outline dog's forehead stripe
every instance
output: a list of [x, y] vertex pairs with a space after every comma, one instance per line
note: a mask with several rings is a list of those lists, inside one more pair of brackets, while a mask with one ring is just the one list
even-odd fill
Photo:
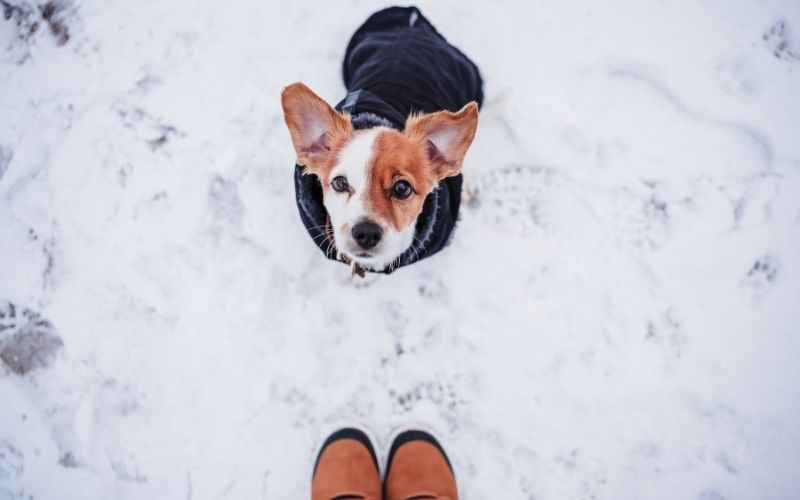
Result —
[[341, 175], [347, 179], [351, 192], [350, 196], [340, 193], [329, 193], [329, 199], [326, 205], [334, 223], [342, 225], [342, 230], [346, 232], [356, 224], [366, 219], [370, 218], [365, 206], [364, 197], [369, 188], [370, 178], [369, 172], [371, 165], [374, 161], [374, 143], [378, 130], [369, 130], [362, 132], [357, 132], [348, 143], [346, 143], [340, 152], [338, 160], [330, 175], [331, 179]]
[[371, 129], [363, 132], [356, 133], [352, 139], [343, 147], [339, 155], [339, 159], [337, 164], [331, 173], [331, 179], [339, 175], [345, 176], [357, 197], [363, 191], [367, 184], [368, 180], [369, 167], [373, 161], [374, 155], [374, 146], [375, 138], [380, 131], [376, 129]]

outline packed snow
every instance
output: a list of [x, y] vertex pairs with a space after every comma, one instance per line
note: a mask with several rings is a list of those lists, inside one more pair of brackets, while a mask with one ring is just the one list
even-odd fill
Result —
[[347, 266], [324, 259], [300, 223], [293, 192], [293, 151], [280, 109], [280, 90], [301, 80], [333, 104], [344, 97], [340, 61], [350, 34], [383, 2], [141, 0], [136, 2], [2, 0], [0, 26], [0, 500], [306, 499], [314, 448], [336, 426], [356, 423], [370, 430], [383, 450], [396, 429], [419, 425], [436, 430], [454, 464], [463, 499], [794, 499], [800, 495], [800, 3], [795, 0], [679, 2], [421, 1], [420, 8], [441, 33], [478, 63], [485, 80], [486, 104], [464, 171], [471, 193], [450, 246], [433, 257], [357, 288], [349, 281]]

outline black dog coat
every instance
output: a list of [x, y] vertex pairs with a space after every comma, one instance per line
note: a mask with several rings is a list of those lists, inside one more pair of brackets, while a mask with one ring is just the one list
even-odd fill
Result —
[[[462, 53], [443, 38], [416, 7], [391, 7], [374, 14], [358, 29], [349, 42], [343, 62], [343, 75], [348, 94], [337, 106], [337, 110], [349, 112], [354, 129], [363, 129], [381, 125], [402, 131], [407, 117], [414, 112], [458, 111], [471, 100], [483, 104], [482, 81], [478, 68]], [[387, 273], [436, 253], [446, 245], [457, 220], [463, 179], [460, 174], [442, 180], [426, 199], [416, 224], [414, 243], [393, 263], [381, 272]], [[304, 167], [297, 165], [295, 171], [295, 188], [301, 219], [313, 240], [328, 258], [341, 260], [332, 240], [325, 230], [329, 223], [328, 215], [323, 203], [322, 188], [316, 175], [303, 175]]]

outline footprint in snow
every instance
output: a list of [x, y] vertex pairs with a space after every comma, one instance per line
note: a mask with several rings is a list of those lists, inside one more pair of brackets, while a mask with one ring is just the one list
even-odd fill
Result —
[[0, 480], [12, 480], [21, 477], [24, 472], [24, 454], [13, 442], [8, 439], [0, 439]]
[[777, 59], [793, 62], [800, 61], [800, 49], [795, 46], [791, 31], [787, 23], [783, 20], [777, 20], [762, 36], [762, 38], [768, 48]]
[[21, 308], [10, 302], [0, 302], [0, 361], [16, 374], [25, 375], [33, 370], [49, 366], [54, 360], [57, 354], [63, 346], [63, 341], [56, 333], [51, 323], [36, 312], [27, 308]]
[[551, 207], [550, 201], [553, 185], [556, 181], [554, 173], [547, 169], [531, 166], [512, 166], [505, 168], [491, 171], [472, 181], [471, 196], [466, 203], [468, 209], [476, 211], [484, 222], [500, 232], [529, 237], [535, 237], [552, 232]]
[[571, 181], [554, 170], [531, 166], [513, 166], [486, 173], [474, 181], [474, 193], [467, 203], [468, 209], [472, 210], [488, 225], [499, 232], [533, 238], [546, 238], [558, 233], [588, 244], [594, 239], [608, 242], [617, 247], [640, 255], [662, 247], [668, 237], [668, 205], [656, 195], [656, 184], [648, 184], [645, 190], [623, 187], [607, 191]]
[[12, 158], [12, 152], [10, 149], [2, 147], [0, 144], [0, 179], [1, 181], [4, 175], [7, 170]]
[[747, 272], [741, 282], [742, 286], [749, 295], [755, 300], [759, 300], [766, 294], [778, 277], [778, 263], [776, 258], [771, 255], [765, 255], [757, 260]]
[[606, 203], [599, 204], [598, 216], [608, 236], [614, 245], [636, 254], [644, 254], [659, 248], [668, 240], [668, 205], [656, 196], [654, 186], [648, 194], [643, 194], [625, 188], [615, 189]]

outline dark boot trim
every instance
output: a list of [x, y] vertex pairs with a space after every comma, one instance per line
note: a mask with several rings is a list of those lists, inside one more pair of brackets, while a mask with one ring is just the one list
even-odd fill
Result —
[[425, 441], [435, 446], [444, 458], [452, 473], [453, 471], [452, 466], [447, 455], [438, 441], [430, 434], [424, 431], [418, 430], [409, 430], [403, 432], [396, 437], [391, 446], [388, 456], [385, 474], [388, 476], [394, 456], [398, 449], [403, 445], [413, 441]]
[[352, 439], [357, 441], [366, 447], [370, 454], [377, 471], [379, 471], [377, 456], [373, 446], [368, 436], [362, 431], [352, 428], [344, 428], [335, 432], [328, 437], [322, 446], [316, 459], [314, 467], [314, 473], [315, 473], [321, 456], [327, 447], [338, 440], [345, 439]]

